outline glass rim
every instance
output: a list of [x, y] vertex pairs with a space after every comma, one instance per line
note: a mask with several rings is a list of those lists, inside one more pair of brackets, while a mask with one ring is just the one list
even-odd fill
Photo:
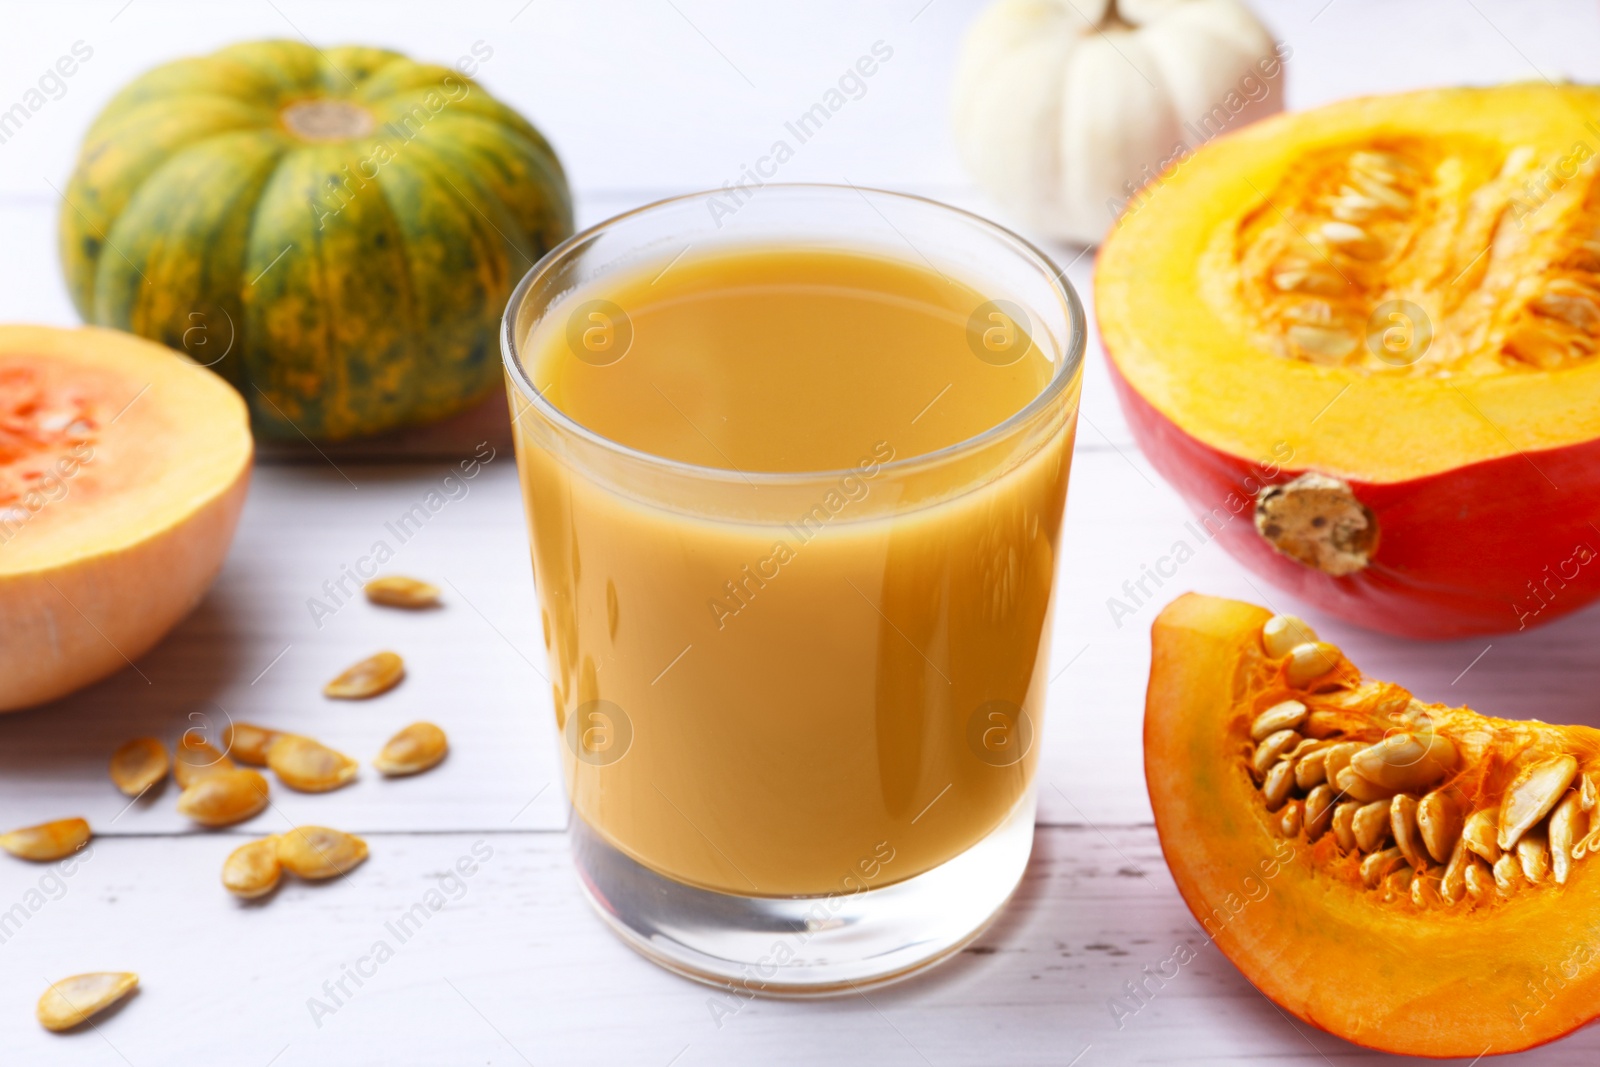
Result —
[[[578, 246], [630, 219], [665, 207], [723, 194], [723, 189], [707, 189], [655, 200], [613, 216], [573, 234], [545, 253], [525, 274], [509, 296], [500, 331], [503, 366], [530, 407], [513, 418], [513, 423], [533, 408], [549, 422], [608, 453], [639, 464], [705, 480], [792, 485], [839, 478], [857, 473], [857, 467], [780, 472], [717, 467], [676, 460], [627, 445], [585, 426], [552, 403], [533, 384], [524, 369], [514, 330], [519, 311], [533, 287]], [[880, 472], [901, 474], [977, 452], [1038, 416], [1077, 379], [1085, 355], [1087, 326], [1081, 301], [1065, 273], [1046, 252], [1014, 231], [979, 214], [925, 196], [851, 184], [808, 182], [769, 182], [756, 190], [848, 192], [885, 197], [960, 216], [1004, 242], [1040, 268], [1067, 309], [1068, 319], [1062, 366], [1030, 401], [1008, 417], [974, 435], [935, 450], [881, 464]]]

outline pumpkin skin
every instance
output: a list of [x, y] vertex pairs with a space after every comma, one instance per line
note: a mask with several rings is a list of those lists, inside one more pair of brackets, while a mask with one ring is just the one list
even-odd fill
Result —
[[253, 448], [246, 408], [238, 394], [214, 375], [160, 345], [114, 330], [0, 325], [0, 713], [51, 701], [126, 667], [150, 649], [197, 604], [223, 565], [245, 498]]
[[[1595, 169], [1579, 157], [1600, 135], [1600, 94], [1591, 88], [1542, 84], [1432, 91], [1361, 99], [1276, 118], [1211, 143], [1163, 174], [1100, 251], [1096, 272], [1097, 318], [1120, 401], [1142, 450], [1233, 556], [1280, 587], [1338, 617], [1384, 632], [1419, 638], [1452, 638], [1522, 629], [1554, 619], [1600, 598], [1600, 430], [1600, 317], [1582, 331], [1544, 313], [1550, 287], [1587, 285], [1599, 263], [1586, 248], [1600, 201]], [[1352, 512], [1367, 512], [1366, 545], [1349, 566], [1328, 566], [1283, 546], [1262, 502], [1309, 476], [1335, 480]], [[1351, 198], [1329, 199], [1358, 151], [1401, 158], [1409, 211], [1366, 224], [1379, 243], [1357, 259], [1305, 237]], [[1274, 228], [1299, 231], [1306, 264], [1332, 284], [1326, 295], [1292, 289], [1297, 280], [1258, 256]], [[1345, 354], [1317, 354], [1294, 346], [1294, 307], [1332, 312], [1354, 347]], [[1382, 317], [1388, 301], [1408, 300], [1432, 338], [1413, 353], [1388, 359]], [[1548, 327], [1565, 331], [1570, 349], [1531, 351], [1527, 330]]]
[[[1162, 849], [1180, 893], [1208, 936], [1261, 992], [1304, 1021], [1359, 1045], [1405, 1055], [1473, 1058], [1529, 1049], [1567, 1034], [1600, 1014], [1600, 959], [1592, 929], [1600, 918], [1600, 865], [1593, 855], [1574, 861], [1565, 883], [1522, 884], [1510, 898], [1415, 904], [1407, 897], [1385, 901], [1381, 889], [1366, 889], [1357, 872], [1360, 855], [1343, 852], [1334, 832], [1284, 834], [1265, 805], [1247, 763], [1252, 717], [1286, 696], [1282, 664], [1264, 654], [1261, 634], [1271, 612], [1236, 601], [1187, 593], [1165, 608], [1152, 627], [1152, 659], [1144, 728], [1146, 778]], [[1454, 780], [1469, 794], [1497, 792], [1520, 755], [1546, 745], [1575, 754], [1591, 776], [1600, 754], [1600, 730], [1489, 718], [1464, 709], [1425, 705], [1426, 711], [1457, 737], [1484, 731], [1489, 755], [1467, 760]], [[1316, 718], [1346, 698], [1350, 686], [1318, 686], [1305, 736], [1317, 737]], [[1396, 685], [1363, 680], [1379, 700], [1404, 706], [1411, 695]], [[1373, 716], [1369, 739], [1381, 737], [1382, 717]], [[1340, 669], [1352, 683], [1357, 673], [1346, 661]]]
[[501, 374], [495, 330], [513, 284], [544, 252], [573, 232], [570, 195], [555, 152], [531, 124], [451, 68], [418, 63], [391, 51], [355, 46], [318, 50], [295, 40], [243, 43], [155, 68], [128, 84], [97, 117], [85, 138], [60, 217], [60, 251], [71, 298], [86, 322], [124, 329], [177, 348], [221, 374], [245, 396], [257, 434], [269, 438], [336, 440], [444, 418], [498, 389]]

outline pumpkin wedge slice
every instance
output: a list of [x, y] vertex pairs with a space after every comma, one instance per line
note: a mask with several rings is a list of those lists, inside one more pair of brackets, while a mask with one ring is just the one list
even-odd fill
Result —
[[195, 606], [220, 569], [244, 502], [252, 453], [246, 410], [237, 393], [209, 371], [161, 346], [113, 330], [0, 325], [0, 713], [51, 701], [127, 666], [147, 651]]
[[1155, 621], [1145, 724], [1146, 777], [1163, 851], [1179, 890], [1205, 932], [1252, 983], [1287, 1012], [1356, 1044], [1400, 1054], [1468, 1058], [1523, 1050], [1560, 1037], [1600, 1014], [1600, 947], [1592, 929], [1600, 913], [1596, 786], [1600, 779], [1600, 730], [1500, 719], [1415, 699], [1399, 685], [1365, 678], [1332, 645], [1321, 645], [1322, 658], [1305, 654], [1315, 636], [1304, 623], [1240, 602], [1187, 593], [1168, 606]]

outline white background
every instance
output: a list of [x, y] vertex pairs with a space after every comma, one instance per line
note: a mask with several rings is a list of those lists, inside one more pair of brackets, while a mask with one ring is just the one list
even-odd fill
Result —
[[[0, 950], [0, 1064], [669, 1064], [845, 1062], [863, 1064], [1319, 1063], [1376, 1057], [1282, 1015], [1196, 933], [1161, 861], [1144, 789], [1140, 737], [1150, 606], [1116, 628], [1105, 602], [1175, 541], [1189, 515], [1131, 444], [1093, 342], [1070, 499], [1033, 865], [1016, 901], [975, 945], [930, 975], [877, 993], [821, 1003], [752, 1002], [717, 1025], [709, 991], [650, 967], [610, 937], [584, 906], [568, 862], [542, 651], [512, 461], [505, 451], [398, 556], [393, 569], [447, 583], [445, 610], [417, 617], [351, 604], [318, 630], [304, 606], [482, 437], [471, 424], [429, 436], [403, 460], [349, 449], [331, 460], [280, 449], [260, 465], [225, 574], [194, 616], [133, 669], [56, 706], [0, 718], [0, 827], [84, 814], [98, 830], [94, 853]], [[95, 54], [0, 152], [0, 320], [74, 324], [55, 255], [55, 218], [79, 139], [95, 113], [124, 81], [159, 61], [265, 35], [380, 44], [448, 64], [480, 41], [494, 49], [478, 80], [538, 123], [559, 150], [576, 190], [580, 226], [665, 195], [721, 184], [758, 156], [876, 40], [895, 49], [867, 90], [800, 150], [782, 177], [912, 190], [1007, 218], [966, 183], [949, 140], [948, 87], [961, 33], [980, 5], [966, 0], [770, 3], [647, 0], [582, 2], [105, 2], [8, 3], [0, 7], [0, 110], [81, 39]], [[1287, 0], [1259, 5], [1275, 36], [1290, 43], [1290, 106], [1413, 87], [1543, 77], [1600, 80], [1600, 13], [1591, 2]], [[173, 811], [173, 790], [125, 810], [103, 767], [114, 745], [141, 732], [172, 738], [198, 714], [305, 731], [365, 760], [401, 724], [427, 717], [449, 730], [454, 752], [441, 769], [413, 781], [385, 782], [369, 771], [357, 785], [320, 798], [277, 790], [274, 809], [227, 833], [197, 833]], [[1364, 633], [1304, 612], [1371, 673], [1405, 682], [1421, 696], [1552, 721], [1600, 724], [1592, 683], [1600, 618], [1593, 610], [1528, 634], [1464, 643], [1414, 644]], [[236, 904], [216, 883], [222, 857], [247, 836], [283, 828], [289, 819], [364, 832], [373, 858], [349, 878], [321, 886], [290, 885], [260, 906]], [[447, 906], [319, 1027], [307, 1006], [480, 840], [494, 853]], [[139, 971], [144, 990], [94, 1030], [47, 1036], [31, 1018], [46, 980], [97, 968]], [[317, 690], [345, 664], [383, 646], [403, 652], [412, 676], [397, 692], [370, 704], [332, 706]], [[1193, 589], [1298, 608], [1207, 545], [1162, 593]], [[1182, 942], [1198, 956], [1119, 1028], [1107, 1003]], [[1525, 1058], [1541, 1064], [1595, 1063], [1600, 1034], [1589, 1030]], [[23, 898], [48, 870], [0, 858], [0, 911]], [[1087, 304], [1093, 256], [1053, 246]]]

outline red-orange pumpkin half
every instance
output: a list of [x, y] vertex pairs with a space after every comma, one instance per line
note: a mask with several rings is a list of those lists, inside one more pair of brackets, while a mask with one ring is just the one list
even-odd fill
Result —
[[1236, 601], [1189, 594], [1169, 605], [1155, 621], [1144, 736], [1147, 783], [1163, 851], [1180, 892], [1209, 938], [1263, 993], [1299, 1018], [1355, 1043], [1406, 1055], [1475, 1057], [1521, 1050], [1558, 1038], [1600, 1014], [1600, 766], [1600, 730], [1493, 718], [1465, 709], [1421, 702], [1399, 685], [1367, 678], [1300, 620]]
[[1529, 84], [1365, 98], [1262, 122], [1181, 159], [1140, 195], [1100, 253], [1096, 274], [1097, 317], [1124, 409], [1144, 452], [1233, 555], [1277, 584], [1339, 617], [1388, 632], [1417, 637], [1449, 637], [1525, 628], [1569, 612], [1600, 596], [1600, 105], [1600, 89]]

